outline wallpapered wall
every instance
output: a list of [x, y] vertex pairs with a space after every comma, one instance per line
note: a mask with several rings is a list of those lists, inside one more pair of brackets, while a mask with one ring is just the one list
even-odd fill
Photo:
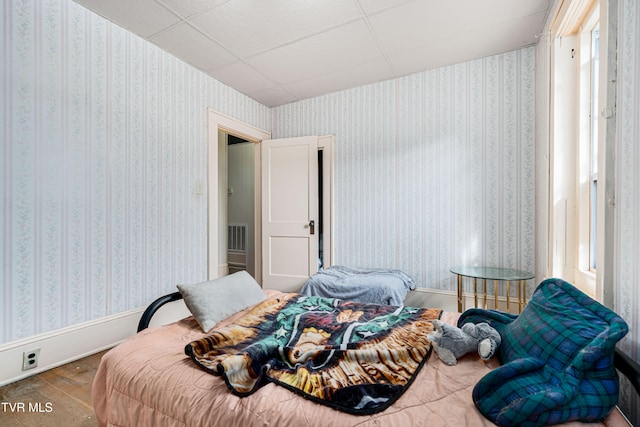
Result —
[[[620, 0], [618, 7], [618, 53], [617, 122], [617, 142], [615, 158], [616, 187], [615, 244], [615, 309], [629, 324], [630, 332], [620, 345], [622, 349], [640, 363], [640, 317], [638, 309], [640, 305], [640, 193], [640, 122], [640, 2], [633, 0]], [[632, 387], [626, 387], [623, 391], [623, 400], [629, 409], [633, 411], [631, 421], [640, 426], [640, 400], [634, 395]]]
[[0, 210], [1, 243], [0, 344], [145, 305], [152, 299], [175, 289], [175, 283], [206, 280], [207, 205], [205, 197], [194, 194], [198, 181], [206, 187], [206, 110], [207, 106], [263, 129], [270, 129], [270, 109], [234, 91], [155, 47], [68, 0], [4, 1], [0, 11], [3, 28], [0, 74], [2, 89], [0, 172], [1, 205]]
[[[68, 0], [9, 0], [0, 7], [3, 36], [1, 40], [0, 167], [0, 261], [0, 344], [145, 305], [152, 296], [173, 290], [176, 282], [201, 280], [206, 277], [206, 202], [195, 194], [196, 182], [206, 183], [206, 107], [210, 107], [283, 137], [311, 134], [336, 134], [336, 258], [339, 263], [363, 266], [392, 266], [408, 270], [421, 286], [454, 290], [449, 266], [460, 263], [483, 263], [539, 270], [545, 267], [534, 247], [545, 213], [535, 203], [536, 162], [545, 154], [534, 142], [534, 126], [544, 126], [544, 121], [534, 122], [534, 48], [529, 48], [299, 102], [269, 110]], [[636, 165], [640, 164], [640, 2], [619, 0], [618, 97], [616, 163], [616, 309], [628, 322], [631, 330], [620, 346], [638, 361], [640, 281], [640, 173]]]
[[627, 345], [629, 349], [633, 349], [636, 359], [640, 360], [639, 348], [640, 344], [640, 318], [637, 310], [640, 305], [640, 290], [638, 284], [640, 280], [640, 192], [640, 142], [640, 3], [632, 0], [624, 0], [620, 2], [619, 27], [618, 75], [619, 79], [617, 108], [618, 144], [616, 155], [616, 204], [617, 208], [616, 223], [617, 282], [616, 307], [622, 316], [630, 320], [630, 326], [635, 334]]
[[[640, 317], [637, 309], [640, 305], [640, 292], [638, 286], [640, 279], [640, 224], [638, 213], [640, 209], [640, 173], [637, 166], [640, 162], [640, 123], [638, 119], [640, 115], [640, 3], [635, 0], [608, 1], [609, 14], [616, 16], [618, 24], [617, 38], [618, 48], [616, 53], [617, 67], [616, 139], [613, 144], [615, 148], [615, 207], [614, 258], [614, 310], [629, 324], [629, 333], [619, 344], [620, 349], [640, 363]], [[540, 167], [548, 166], [549, 88], [550, 51], [546, 35], [537, 46], [537, 80], [538, 110], [536, 126], [538, 145], [537, 161]], [[640, 401], [629, 382], [622, 382], [620, 405], [634, 425], [640, 425]], [[544, 214], [549, 196], [545, 180], [540, 177], [537, 189], [538, 226], [548, 224]], [[547, 268], [546, 239], [542, 235], [537, 253], [537, 263], [543, 271]], [[555, 0], [552, 10], [556, 9], [561, 1]], [[544, 27], [548, 30], [553, 13]]]
[[535, 139], [535, 48], [520, 50], [434, 70], [274, 108], [272, 134], [276, 138], [313, 134], [335, 134], [335, 263], [363, 267], [392, 267], [404, 269], [417, 281], [417, 286], [454, 291], [454, 279], [448, 268], [458, 264], [477, 264], [512, 267], [534, 271], [535, 231]]

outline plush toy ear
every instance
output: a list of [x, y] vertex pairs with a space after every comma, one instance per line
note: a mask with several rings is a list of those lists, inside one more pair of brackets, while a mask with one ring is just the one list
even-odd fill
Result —
[[436, 319], [432, 322], [435, 329], [438, 333], [442, 334], [443, 330], [443, 326], [442, 328], [443, 322], [440, 320]]
[[446, 364], [450, 366], [456, 365], [457, 364], [457, 360], [454, 354], [449, 350], [445, 348], [441, 347], [436, 343], [434, 343], [434, 347], [440, 359]]
[[434, 332], [432, 332], [427, 335], [427, 339], [435, 343], [439, 343], [442, 336], [442, 330], [441, 321], [437, 320], [433, 321], [434, 328]]
[[484, 322], [476, 324], [478, 331], [478, 338], [483, 339], [490, 339], [495, 341], [496, 346], [499, 346], [501, 342], [501, 337], [497, 330], [496, 330], [487, 323]]
[[478, 333], [478, 329], [476, 325], [472, 323], [468, 323], [463, 325], [462, 324], [461, 331], [470, 336], [474, 338], [479, 338]]
[[439, 332], [432, 332], [427, 335], [427, 339], [430, 341], [431, 341], [436, 344], [439, 343], [442, 336], [443, 335]]

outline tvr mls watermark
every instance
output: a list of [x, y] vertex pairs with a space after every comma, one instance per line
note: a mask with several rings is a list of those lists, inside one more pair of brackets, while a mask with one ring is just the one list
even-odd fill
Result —
[[9, 413], [49, 413], [53, 412], [53, 402], [6, 402], [2, 401], [4, 402], [0, 402], [2, 410], [2, 412]]

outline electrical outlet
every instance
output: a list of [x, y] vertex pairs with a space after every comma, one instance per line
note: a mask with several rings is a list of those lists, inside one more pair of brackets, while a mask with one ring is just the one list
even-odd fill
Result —
[[22, 370], [24, 371], [32, 369], [37, 367], [40, 353], [40, 348], [29, 351], [23, 353], [23, 363]]

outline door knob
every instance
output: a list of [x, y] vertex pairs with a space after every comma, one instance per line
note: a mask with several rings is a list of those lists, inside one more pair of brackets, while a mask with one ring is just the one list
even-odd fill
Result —
[[310, 220], [309, 224], [308, 224], [310, 229], [310, 233], [311, 235], [315, 234], [315, 224], [314, 220]]

